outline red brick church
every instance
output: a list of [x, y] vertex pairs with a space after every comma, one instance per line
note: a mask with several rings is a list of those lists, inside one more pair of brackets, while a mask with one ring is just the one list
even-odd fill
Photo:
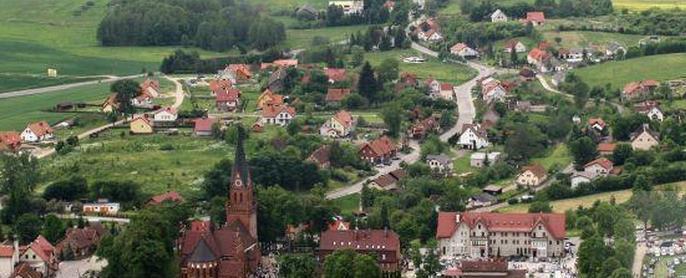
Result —
[[226, 225], [215, 229], [210, 221], [193, 221], [190, 226], [183, 229], [177, 247], [180, 252], [180, 278], [235, 278], [246, 277], [256, 272], [261, 257], [257, 237], [257, 209], [254, 194], [254, 189], [243, 147], [243, 129], [239, 128], [239, 136], [229, 190], [229, 194], [226, 204]]

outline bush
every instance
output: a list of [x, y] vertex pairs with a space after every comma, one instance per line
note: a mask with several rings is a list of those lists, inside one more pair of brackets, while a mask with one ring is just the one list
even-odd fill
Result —
[[511, 198], [507, 200], [508, 204], [512, 205], [517, 204], [521, 201], [519, 199], [515, 197], [516, 198]]
[[76, 200], [86, 195], [88, 191], [87, 186], [87, 182], [85, 178], [79, 176], [75, 176], [65, 180], [54, 182], [48, 186], [45, 190], [43, 194], [43, 198], [47, 200], [51, 200], [53, 199], [65, 201], [71, 201]]

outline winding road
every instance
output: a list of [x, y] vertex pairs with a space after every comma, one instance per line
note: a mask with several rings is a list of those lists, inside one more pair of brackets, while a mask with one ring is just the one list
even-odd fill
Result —
[[[477, 76], [465, 83], [454, 87], [455, 99], [458, 109], [458, 120], [454, 126], [439, 136], [442, 141], [446, 141], [455, 134], [459, 133], [463, 125], [473, 123], [476, 114], [475, 108], [471, 94], [471, 89], [476, 86], [477, 80], [496, 73], [496, 69], [472, 62], [466, 64], [478, 71]], [[399, 160], [394, 160], [392, 164], [390, 165], [377, 168], [378, 172], [377, 174], [351, 185], [331, 191], [326, 194], [326, 199], [335, 199], [358, 193], [362, 190], [363, 184], [380, 176], [388, 173], [399, 168], [401, 162], [411, 164], [419, 160], [420, 156], [420, 147], [418, 141], [412, 140], [410, 142], [411, 152], [407, 154], [401, 155]], [[439, 57], [437, 53], [416, 43], [412, 43], [412, 48], [426, 55], [434, 57]]]

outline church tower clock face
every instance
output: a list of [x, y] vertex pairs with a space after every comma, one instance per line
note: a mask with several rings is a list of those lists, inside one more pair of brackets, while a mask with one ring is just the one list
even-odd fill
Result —
[[242, 187], [243, 185], [241, 180], [240, 177], [236, 179], [234, 183], [235, 186], [238, 187]]

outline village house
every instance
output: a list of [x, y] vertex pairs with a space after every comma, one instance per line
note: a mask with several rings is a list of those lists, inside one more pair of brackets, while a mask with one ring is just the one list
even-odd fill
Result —
[[178, 192], [174, 191], [168, 191], [168, 192], [151, 197], [146, 204], [146, 205], [150, 206], [154, 206], [162, 204], [166, 202], [180, 203], [184, 202], [184, 199]]
[[29, 263], [25, 262], [19, 262], [14, 268], [14, 272], [10, 273], [12, 274], [8, 276], [4, 276], [2, 277], [19, 278], [40, 278], [45, 276], [41, 273], [33, 269]]
[[486, 130], [478, 124], [464, 124], [458, 140], [457, 144], [460, 148], [472, 150], [476, 150], [490, 146], [488, 139]]
[[431, 168], [432, 171], [440, 173], [447, 174], [451, 173], [453, 169], [453, 162], [451, 158], [446, 155], [442, 154], [440, 155], [426, 155], [426, 161], [427, 165]]
[[508, 90], [504, 87], [502, 82], [499, 81], [492, 78], [488, 78], [482, 82], [482, 98], [488, 105], [497, 101], [503, 101], [508, 92]]
[[605, 121], [601, 118], [590, 118], [588, 121], [588, 127], [594, 130], [599, 132], [603, 132], [605, 130], [606, 126], [606, 125]]
[[256, 104], [257, 102], [257, 110], [261, 110], [267, 107], [277, 106], [284, 105], [284, 96], [277, 94], [272, 91], [268, 89], [266, 89], [257, 99]]
[[440, 94], [441, 88], [441, 83], [438, 81], [430, 77], [431, 78], [426, 79], [424, 83], [427, 88], [428, 88], [429, 94], [430, 95], [434, 96]]
[[645, 97], [652, 93], [659, 86], [659, 82], [654, 80], [642, 80], [644, 81], [633, 82], [626, 84], [622, 92], [622, 99], [625, 101], [629, 101]]
[[351, 89], [345, 88], [329, 88], [325, 97], [325, 99], [326, 103], [331, 104], [340, 104], [345, 98], [351, 94]]
[[212, 96], [216, 96], [219, 92], [223, 92], [228, 90], [232, 88], [233, 86], [231, 81], [227, 79], [218, 79], [214, 80], [211, 80], [208, 85]]
[[519, 71], [519, 75], [522, 81], [531, 81], [535, 79], [536, 77], [536, 73], [532, 70], [528, 68], [524, 68]]
[[137, 107], [143, 107], [141, 108], [149, 107], [153, 104], [152, 103], [153, 98], [149, 94], [144, 92], [133, 98], [131, 98], [130, 102], [132, 106]]
[[19, 247], [19, 261], [27, 264], [35, 271], [39, 272], [45, 277], [51, 277], [58, 270], [58, 260], [55, 253], [55, 247], [46, 239], [41, 235], [40, 235], [25, 248]]
[[503, 51], [507, 53], [511, 53], [513, 49], [514, 49], [516, 53], [522, 53], [527, 51], [527, 49], [525, 45], [520, 41], [516, 39], [509, 39], [505, 44], [503, 48]]
[[599, 143], [597, 147], [597, 149], [598, 153], [602, 156], [610, 156], [613, 154], [616, 147], [616, 144], [612, 143]]
[[79, 259], [87, 257], [94, 253], [101, 239], [109, 233], [101, 223], [97, 222], [91, 222], [89, 225], [83, 228], [75, 228], [71, 227], [67, 228], [64, 238], [56, 244], [55, 249], [56, 255], [63, 258], [69, 253], [72, 255], [71, 259]]
[[649, 124], [643, 124], [638, 130], [632, 133], [630, 137], [632, 148], [635, 150], [649, 150], [654, 147], [658, 146], [660, 142], [659, 133], [655, 132], [650, 128]]
[[188, 226], [182, 228], [175, 247], [178, 252], [178, 259], [180, 267], [179, 278], [240, 277], [255, 277], [260, 264], [261, 253], [258, 237], [257, 202], [254, 191], [254, 186], [243, 146], [244, 134], [240, 128], [236, 147], [235, 156], [228, 187], [227, 201], [224, 208], [226, 224], [214, 228], [211, 221], [195, 220]]
[[506, 14], [499, 9], [496, 10], [496, 11], [491, 14], [490, 19], [491, 17], [491, 22], [495, 23], [500, 22], [507, 22], [508, 20], [508, 18]]
[[522, 20], [523, 23], [528, 24], [530, 23], [534, 26], [540, 26], [544, 24], [545, 22], [545, 16], [544, 12], [537, 11], [533, 11], [531, 12], [527, 12], [526, 16], [527, 17]]
[[215, 96], [215, 101], [217, 110], [225, 112], [234, 111], [240, 106], [240, 102], [241, 90], [234, 88], [229, 88], [229, 89], [217, 92]]
[[117, 111], [119, 107], [119, 104], [116, 98], [118, 96], [115, 94], [111, 94], [111, 95], [107, 97], [103, 103], [101, 105], [101, 111], [108, 114]]
[[22, 141], [21, 136], [18, 132], [10, 131], [6, 131], [8, 132], [0, 132], [0, 153], [3, 152], [14, 152], [18, 151], [21, 146]]
[[502, 194], [504, 191], [502, 187], [495, 185], [488, 185], [482, 189], [482, 192], [495, 196]]
[[345, 69], [331, 68], [325, 68], [324, 71], [325, 75], [328, 77], [328, 81], [331, 85], [338, 82], [342, 82], [347, 80], [346, 70]]
[[449, 83], [441, 83], [440, 87], [440, 91], [438, 95], [441, 99], [452, 101], [454, 98], [454, 94], [453, 85]]
[[397, 184], [400, 179], [389, 173], [390, 174], [387, 174], [381, 175], [374, 179], [369, 182], [368, 187], [383, 191], [388, 191], [397, 189]]
[[450, 52], [451, 54], [459, 56], [466, 59], [478, 57], [479, 55], [478, 51], [475, 50], [463, 43], [458, 43], [456, 44], [450, 48]]
[[328, 120], [324, 123], [320, 129], [320, 135], [329, 137], [334, 138], [343, 138], [348, 136], [354, 130], [356, 123], [356, 118], [348, 112], [344, 110], [339, 111]]
[[46, 140], [54, 139], [54, 131], [46, 121], [41, 121], [39, 122], [29, 123], [25, 129], [22, 132], [20, 136], [23, 142], [38, 142]]
[[253, 74], [252, 73], [248, 65], [244, 64], [229, 64], [224, 70], [224, 72], [230, 76], [230, 79], [233, 83], [242, 82], [252, 79]]
[[160, 84], [158, 80], [150, 79], [146, 79], [143, 83], [139, 84], [141, 89], [140, 94], [146, 94], [152, 98], [156, 98], [160, 96], [161, 93], [160, 88]]
[[213, 131], [213, 127], [215, 123], [217, 123], [216, 119], [210, 118], [199, 118], [194, 120], [194, 134], [197, 136], [211, 136]]
[[520, 186], [537, 187], [543, 184], [543, 183], [547, 178], [547, 172], [545, 168], [539, 164], [534, 164], [527, 166], [523, 167], [520, 173], [516, 178], [515, 183]]
[[321, 169], [325, 169], [330, 167], [330, 153], [331, 147], [328, 145], [322, 145], [314, 151], [310, 155], [306, 160], [315, 164]]
[[410, 127], [409, 134], [413, 139], [420, 140], [424, 139], [430, 133], [434, 133], [440, 131], [440, 126], [435, 117], [431, 116], [416, 122]]
[[266, 88], [274, 92], [280, 92], [284, 89], [285, 83], [286, 77], [287, 79], [288, 74], [285, 67], [279, 67], [278, 69], [271, 73], [271, 74], [268, 80]]
[[417, 38], [423, 41], [431, 42], [435, 42], [443, 40], [443, 37], [440, 31], [440, 26], [435, 18], [430, 18], [418, 25], [415, 31]]
[[485, 167], [489, 165], [492, 165], [500, 160], [501, 156], [501, 152], [474, 152], [470, 157], [470, 166], [473, 167], [478, 168]]
[[350, 1], [330, 1], [328, 2], [328, 6], [339, 6], [342, 8], [344, 15], [361, 14], [364, 10], [364, 5], [362, 0], [352, 0]]
[[564, 256], [564, 242], [566, 234], [565, 219], [565, 214], [539, 213], [493, 213], [487, 212], [483, 213], [471, 212], [439, 212], [436, 236], [439, 251], [442, 256], [465, 256], [473, 258], [521, 256], [536, 258], [559, 257]]
[[148, 116], [140, 116], [133, 119], [130, 123], [130, 133], [133, 134], [151, 134], [155, 131], [151, 122], [147, 117]]
[[386, 136], [382, 136], [382, 137], [375, 139], [360, 146], [358, 153], [361, 159], [370, 163], [373, 164], [387, 163], [391, 161], [391, 159], [395, 157], [397, 153], [397, 148], [394, 142], [390, 138]]
[[172, 123], [176, 121], [178, 117], [178, 114], [175, 108], [171, 107], [167, 107], [167, 108], [160, 110], [155, 113], [153, 117], [153, 121], [156, 123]]
[[607, 159], [607, 158], [602, 157], [587, 163], [587, 164], [584, 165], [584, 172], [587, 172], [594, 173], [600, 176], [605, 176], [609, 175], [612, 171], [614, 167], [613, 166], [613, 162]]
[[527, 269], [509, 269], [507, 260], [502, 259], [500, 260], [482, 260], [472, 261], [462, 260], [458, 267], [449, 268], [443, 271], [441, 277], [448, 278], [459, 278], [482, 277], [492, 277], [515, 278], [525, 278], [527, 273]]
[[95, 202], [91, 203], [84, 203], [82, 209], [83, 213], [87, 215], [97, 215], [112, 216], [117, 215], [120, 209], [120, 204], [116, 202], [111, 202], [107, 199], [99, 199]]
[[585, 184], [589, 184], [600, 176], [598, 173], [592, 172], [582, 171], [578, 171], [571, 175], [570, 178], [571, 185], [571, 189], [575, 189], [579, 187], [580, 185]]
[[490, 206], [497, 203], [497, 198], [494, 196], [490, 194], [482, 192], [474, 195], [470, 196], [466, 206], [467, 209], [479, 208], [484, 207]]
[[416, 75], [412, 73], [406, 72], [402, 72], [400, 75], [400, 79], [396, 83], [394, 87], [394, 91], [398, 93], [403, 91], [404, 89], [409, 88], [415, 88], [419, 85], [418, 80]]
[[527, 58], [527, 63], [535, 67], [539, 71], [543, 73], [551, 72], [553, 69], [551, 62], [552, 55], [546, 50], [539, 48], [534, 48], [528, 53]]
[[260, 70], [266, 70], [274, 68], [280, 69], [292, 67], [297, 67], [299, 63], [297, 59], [279, 59], [269, 63], [261, 63], [260, 68]]
[[264, 124], [269, 124], [274, 125], [285, 126], [289, 124], [296, 116], [296, 109], [287, 105], [279, 105], [277, 106], [269, 106], [263, 109], [261, 115], [260, 122]]
[[377, 260], [377, 263], [382, 272], [388, 275], [400, 271], [401, 252], [399, 236], [392, 230], [387, 228], [380, 230], [359, 230], [355, 229], [341, 230], [333, 230], [329, 229], [321, 234], [319, 248], [317, 252], [317, 258], [319, 262], [324, 262], [325, 258], [336, 250], [345, 249], [351, 249], [358, 253], [370, 255]]
[[662, 122], [664, 119], [664, 115], [657, 102], [658, 101], [645, 101], [638, 104], [634, 105], [634, 110], [639, 113], [645, 115], [652, 120]]

